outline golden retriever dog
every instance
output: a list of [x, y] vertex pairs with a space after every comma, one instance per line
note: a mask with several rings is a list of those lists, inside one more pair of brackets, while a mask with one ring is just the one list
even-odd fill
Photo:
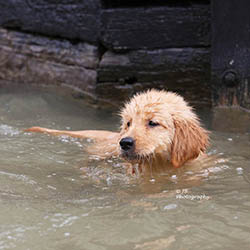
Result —
[[95, 143], [88, 151], [101, 157], [120, 156], [132, 166], [136, 166], [142, 172], [148, 169], [153, 169], [158, 167], [165, 168], [179, 168], [184, 165], [198, 159], [204, 155], [209, 143], [209, 138], [208, 133], [201, 125], [197, 116], [193, 110], [181, 96], [172, 92], [160, 91], [155, 89], [137, 94], [123, 107], [120, 113], [122, 123], [120, 132], [114, 132], [98, 130], [68, 131], [56, 130], [38, 127], [33, 127], [24, 131], [46, 133], [54, 135], [64, 135], [81, 138], [92, 138]]

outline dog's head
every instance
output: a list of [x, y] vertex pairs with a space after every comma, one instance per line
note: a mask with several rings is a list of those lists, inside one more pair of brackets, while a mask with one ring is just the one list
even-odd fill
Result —
[[149, 91], [135, 95], [125, 106], [121, 111], [122, 125], [120, 135], [120, 150], [122, 157], [131, 162], [139, 162], [143, 160], [151, 159], [158, 156], [164, 157], [171, 162], [174, 167], [180, 167], [186, 162], [199, 156], [200, 153], [205, 151], [208, 144], [208, 134], [206, 130], [201, 127], [198, 119], [192, 109], [184, 100], [184, 99], [175, 93], [155, 90]]

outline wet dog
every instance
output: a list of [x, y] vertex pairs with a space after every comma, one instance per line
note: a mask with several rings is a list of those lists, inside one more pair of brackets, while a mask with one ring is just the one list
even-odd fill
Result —
[[48, 133], [54, 135], [66, 135], [81, 138], [92, 138], [96, 143], [88, 150], [93, 154], [99, 155], [101, 157], [120, 156], [133, 166], [138, 166], [141, 171], [148, 169], [153, 169], [158, 167], [165, 168], [178, 168], [186, 164], [203, 156], [208, 146], [209, 137], [207, 132], [201, 125], [197, 116], [192, 109], [182, 97], [174, 93], [170, 92], [155, 90], [149, 90], [149, 91], [137, 94], [128, 101], [120, 112], [122, 124], [119, 132], [114, 132], [98, 130], [68, 131], [56, 130], [38, 127], [33, 127], [25, 130], [31, 132], [39, 132]]

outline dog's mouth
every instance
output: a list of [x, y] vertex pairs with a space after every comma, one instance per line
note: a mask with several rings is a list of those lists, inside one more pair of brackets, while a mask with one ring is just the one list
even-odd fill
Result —
[[121, 139], [119, 143], [120, 145], [120, 156], [127, 161], [133, 163], [138, 163], [142, 162], [146, 160], [150, 160], [151, 156], [152, 155], [140, 154], [136, 149], [136, 142], [134, 138], [130, 137], [125, 137]]
[[130, 152], [122, 150], [121, 151], [121, 157], [128, 161], [134, 161], [132, 162], [137, 161], [139, 161], [140, 157], [140, 155], [139, 155], [134, 152]]
[[135, 152], [129, 152], [121, 150], [121, 157], [125, 160], [131, 163], [136, 164], [134, 163], [139, 163], [147, 161], [151, 161], [152, 157], [151, 153], [150, 155], [142, 155]]

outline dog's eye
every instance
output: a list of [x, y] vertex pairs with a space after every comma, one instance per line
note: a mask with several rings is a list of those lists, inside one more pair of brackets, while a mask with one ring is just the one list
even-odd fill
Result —
[[154, 127], [159, 126], [159, 123], [155, 122], [151, 120], [148, 122], [148, 124], [150, 127]]
[[129, 122], [127, 122], [127, 127], [130, 127], [131, 123]]

